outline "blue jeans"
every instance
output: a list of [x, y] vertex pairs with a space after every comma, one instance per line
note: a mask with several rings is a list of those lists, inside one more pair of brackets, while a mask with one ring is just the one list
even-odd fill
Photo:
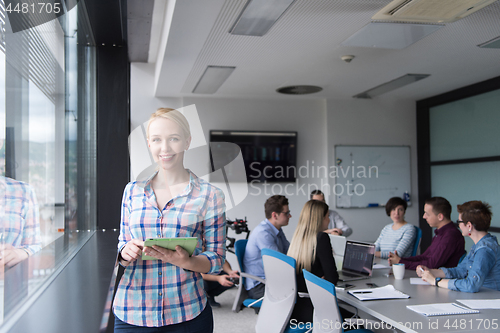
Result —
[[212, 309], [208, 302], [205, 308], [198, 316], [191, 320], [181, 323], [159, 327], [145, 327], [132, 325], [122, 321], [115, 316], [114, 331], [116, 333], [156, 333], [160, 332], [171, 333], [213, 333], [213, 320]]

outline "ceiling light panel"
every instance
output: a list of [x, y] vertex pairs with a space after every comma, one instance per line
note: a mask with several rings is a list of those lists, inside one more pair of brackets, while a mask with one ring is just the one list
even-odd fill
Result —
[[236, 67], [222, 66], [208, 66], [198, 82], [193, 91], [193, 93], [202, 94], [214, 94], [227, 79], [229, 77]]
[[402, 87], [409, 84], [416, 82], [429, 76], [431, 76], [427, 74], [407, 74], [405, 75], [393, 80], [375, 87], [352, 97], [355, 98], [360, 98], [369, 99], [375, 96], [377, 96], [388, 92]]
[[229, 32], [235, 35], [264, 36], [295, 0], [248, 0], [243, 10], [238, 17], [235, 23]]
[[484, 48], [500, 48], [500, 36], [484, 43], [478, 45], [479, 47]]

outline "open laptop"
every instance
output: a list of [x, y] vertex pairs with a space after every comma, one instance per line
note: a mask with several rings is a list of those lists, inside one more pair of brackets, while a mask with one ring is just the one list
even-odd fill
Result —
[[375, 244], [352, 241], [346, 241], [345, 254], [344, 254], [342, 270], [339, 273], [339, 280], [344, 282], [369, 278], [372, 274], [373, 263], [375, 251]]

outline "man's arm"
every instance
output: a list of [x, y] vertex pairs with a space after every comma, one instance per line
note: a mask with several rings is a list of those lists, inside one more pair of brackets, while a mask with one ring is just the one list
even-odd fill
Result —
[[457, 243], [457, 239], [454, 238], [452, 233], [448, 232], [441, 238], [436, 238], [428, 249], [421, 255], [413, 257], [403, 258], [400, 259], [400, 263], [404, 263], [407, 269], [415, 269], [418, 265], [422, 265], [432, 269], [436, 269], [445, 266], [449, 260], [459, 249], [461, 242]]
[[351, 235], [353, 231], [352, 230], [346, 223], [342, 217], [335, 211], [331, 211], [334, 213], [332, 215], [335, 228], [339, 229], [342, 231], [341, 235], [347, 237]]

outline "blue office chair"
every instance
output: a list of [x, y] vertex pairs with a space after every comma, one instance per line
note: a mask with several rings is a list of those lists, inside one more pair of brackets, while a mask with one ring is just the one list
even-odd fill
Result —
[[257, 333], [266, 333], [270, 332], [277, 333], [304, 333], [309, 330], [306, 326], [290, 325], [290, 319], [295, 303], [297, 295], [296, 278], [296, 271], [295, 269], [296, 263], [295, 259], [273, 250], [269, 249], [262, 249], [261, 253], [266, 277], [265, 293], [264, 298], [259, 314], [255, 328]]
[[417, 254], [419, 245], [421, 241], [422, 235], [422, 231], [419, 227], [415, 226], [416, 232], [416, 237], [413, 251], [411, 256], [416, 256]]
[[[340, 333], [344, 332], [343, 327], [343, 320], [339, 309], [336, 295], [335, 286], [330, 282], [320, 278], [304, 269], [303, 272], [310, 298], [314, 308], [312, 333]], [[373, 333], [373, 331], [365, 329], [356, 329], [348, 331], [355, 333]], [[325, 325], [326, 322], [329, 325]]]
[[262, 303], [262, 299], [258, 300], [249, 298], [245, 288], [245, 279], [250, 278], [258, 281], [265, 284], [265, 280], [259, 277], [246, 273], [243, 262], [246, 246], [248, 239], [240, 239], [235, 242], [234, 246], [235, 252], [238, 262], [240, 269], [240, 280], [238, 286], [237, 295], [233, 304], [232, 311], [234, 312], [238, 312], [244, 307], [253, 308], [257, 314]]

